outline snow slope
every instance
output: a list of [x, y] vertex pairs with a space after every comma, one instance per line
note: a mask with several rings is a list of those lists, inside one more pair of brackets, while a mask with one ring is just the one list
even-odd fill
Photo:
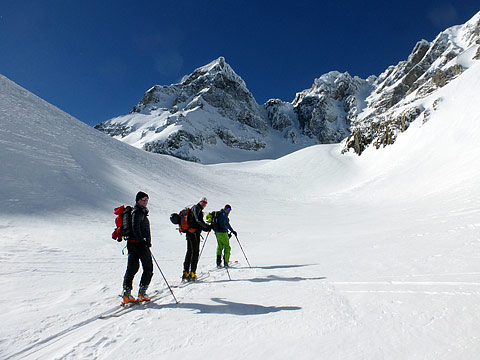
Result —
[[[0, 308], [0, 359], [101, 359], [143, 357], [155, 359], [181, 359], [189, 357], [215, 359], [476, 359], [480, 353], [480, 214], [479, 203], [480, 157], [480, 63], [475, 64], [441, 90], [443, 100], [425, 124], [414, 122], [395, 144], [380, 151], [367, 150], [361, 155], [340, 155], [341, 145], [312, 146], [279, 159], [204, 166], [138, 150], [87, 127], [4, 78], [0, 77], [0, 174], [2, 247], [0, 253]], [[158, 293], [156, 301], [115, 318], [99, 319], [99, 315], [118, 305], [126, 258], [121, 253], [122, 245], [110, 239], [114, 217], [111, 209], [118, 204], [130, 203], [139, 189], [149, 193], [154, 254], [180, 303], [175, 304], [157, 268], [149, 291]], [[185, 241], [168, 221], [168, 215], [204, 196], [210, 199], [207, 210], [216, 210], [228, 202], [233, 208], [230, 218], [252, 267], [250, 269], [236, 241], [232, 241], [232, 259], [240, 261], [241, 266], [230, 270], [231, 282], [224, 270], [215, 270], [215, 241], [210, 233], [198, 266], [203, 282], [179, 288]]]

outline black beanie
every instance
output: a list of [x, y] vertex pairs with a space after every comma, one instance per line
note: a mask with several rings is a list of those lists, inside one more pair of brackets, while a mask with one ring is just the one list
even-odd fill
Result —
[[146, 197], [149, 198], [148, 194], [144, 193], [146, 192], [139, 191], [136, 196], [136, 202], [142, 198]]

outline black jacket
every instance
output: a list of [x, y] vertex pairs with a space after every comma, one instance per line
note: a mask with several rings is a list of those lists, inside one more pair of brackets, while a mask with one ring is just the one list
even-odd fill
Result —
[[189, 218], [187, 219], [188, 223], [193, 229], [197, 229], [198, 231], [205, 230], [203, 231], [208, 231], [210, 230], [209, 226], [205, 223], [203, 218], [204, 214], [203, 215], [203, 210], [200, 204], [195, 204], [197, 205], [194, 205], [189, 213]]
[[134, 236], [132, 237], [137, 241], [135, 242], [140, 242], [144, 241], [151, 245], [150, 221], [149, 223], [148, 214], [149, 212], [147, 208], [142, 207], [136, 204], [132, 212], [132, 224]]

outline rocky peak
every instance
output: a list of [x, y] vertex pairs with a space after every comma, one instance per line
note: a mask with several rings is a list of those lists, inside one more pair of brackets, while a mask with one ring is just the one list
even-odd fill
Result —
[[398, 134], [406, 130], [411, 122], [422, 116], [426, 117], [430, 110], [426, 109], [421, 105], [419, 100], [429, 96], [461, 74], [474, 59], [480, 59], [480, 12], [465, 24], [452, 27], [439, 34], [431, 43], [425, 40], [418, 41], [407, 60], [401, 61], [395, 66], [391, 66], [377, 78], [374, 84], [375, 90], [367, 99], [368, 106], [365, 111], [352, 119], [351, 134], [346, 141], [344, 150], [353, 149], [357, 154], [361, 154], [365, 148], [371, 144], [378, 148], [394, 143]]
[[221, 83], [225, 81], [237, 83], [238, 85], [242, 86], [247, 89], [246, 85], [242, 78], [235, 73], [229, 64], [225, 61], [224, 57], [220, 57], [204, 66], [198, 68], [191, 74], [182, 78], [181, 84], [184, 86], [191, 84], [196, 84], [196, 86], [209, 83]]
[[196, 69], [192, 74], [184, 77], [180, 83], [167, 86], [156, 85], [146, 92], [142, 100], [134, 108], [132, 112], [148, 114], [160, 108], [176, 113], [180, 111], [192, 110], [196, 108], [202, 108], [206, 105], [216, 108], [219, 113], [226, 117], [247, 125], [263, 133], [266, 129], [266, 124], [260, 113], [260, 108], [241, 77], [237, 75], [223, 57], [219, 58], [206, 65]]

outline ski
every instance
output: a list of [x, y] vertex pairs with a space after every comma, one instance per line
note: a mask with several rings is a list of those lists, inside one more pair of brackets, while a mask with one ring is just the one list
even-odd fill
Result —
[[204, 282], [206, 278], [207, 278], [211, 275], [207, 272], [208, 273], [202, 273], [204, 272], [197, 274], [197, 280], [193, 281], [183, 280], [181, 280], [180, 284], [171, 286], [174, 288], [181, 288], [187, 286], [191, 284]]
[[114, 317], [118, 317], [127, 313], [131, 311], [140, 306], [145, 306], [149, 304], [153, 299], [153, 298], [149, 301], [139, 302], [137, 301], [126, 304], [121, 304], [119, 308], [118, 308], [113, 312], [111, 312], [107, 314], [102, 314], [98, 317], [101, 319], [106, 319]]
[[[227, 268], [229, 269], [232, 268], [238, 268], [242, 265], [237, 261], [230, 261]], [[217, 266], [212, 270], [224, 270], [225, 268], [225, 266]]]
[[118, 307], [116, 311], [115, 311], [108, 314], [103, 314], [99, 316], [99, 319], [106, 319], [114, 317], [118, 317], [124, 314], [129, 312], [139, 305], [141, 304], [138, 302], [130, 302], [132, 303], [125, 304], [121, 304], [119, 309]]
[[125, 304], [121, 303], [119, 306], [107, 311], [103, 313], [98, 316], [99, 319], [106, 319], [114, 317], [118, 317], [124, 314], [129, 312], [135, 308], [139, 306], [146, 306], [153, 301], [165, 297], [163, 296], [158, 296], [162, 293], [160, 291], [156, 290], [150, 298], [150, 301], [136, 301]]
[[240, 267], [240, 265], [239, 261], [235, 261], [237, 260], [233, 261], [230, 261], [228, 265], [229, 268], [235, 268]]

